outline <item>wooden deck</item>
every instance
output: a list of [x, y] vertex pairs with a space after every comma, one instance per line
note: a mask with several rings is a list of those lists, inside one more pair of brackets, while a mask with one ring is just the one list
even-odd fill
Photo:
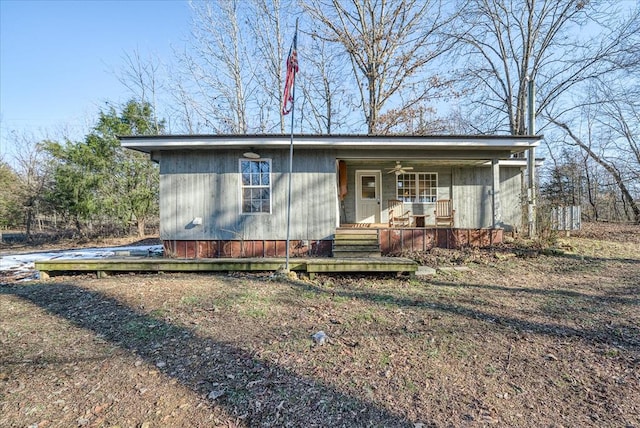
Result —
[[[124, 258], [76, 259], [59, 259], [35, 262], [36, 269], [40, 271], [40, 278], [45, 279], [57, 273], [68, 272], [96, 272], [98, 277], [105, 277], [111, 272], [214, 272], [237, 271], [275, 271], [284, 268], [286, 262], [284, 258], [249, 258], [187, 259], [153, 258], [144, 257], [128, 257]], [[413, 277], [418, 268], [418, 264], [409, 259], [389, 257], [373, 258], [291, 258], [289, 265], [291, 271], [306, 272], [312, 280], [319, 273], [338, 273], [342, 272], [353, 273], [359, 272], [374, 273], [384, 272], [407, 273]]]

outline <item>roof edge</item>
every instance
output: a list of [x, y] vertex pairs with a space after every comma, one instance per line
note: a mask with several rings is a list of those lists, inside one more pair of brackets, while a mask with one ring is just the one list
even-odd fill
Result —
[[[400, 134], [385, 135], [373, 134], [294, 134], [292, 138], [297, 139], [341, 138], [344, 139], [438, 139], [443, 140], [448, 139], [452, 140], [471, 139], [543, 139], [543, 135], [520, 135], [498, 134], [434, 134], [422, 135]], [[213, 139], [238, 140], [256, 138], [291, 138], [291, 134], [161, 134], [159, 135], [144, 135], [116, 136], [121, 140], [169, 139], [184, 140]]]

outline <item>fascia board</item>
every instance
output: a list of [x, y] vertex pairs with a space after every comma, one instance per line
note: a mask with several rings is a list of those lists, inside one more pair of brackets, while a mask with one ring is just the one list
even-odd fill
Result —
[[[452, 137], [448, 136], [438, 137], [368, 137], [364, 136], [346, 137], [305, 137], [294, 138], [294, 148], [299, 149], [347, 149], [376, 151], [381, 150], [437, 150], [441, 149], [454, 150], [523, 150], [540, 145], [541, 137], [536, 136], [525, 138], [479, 136], [481, 137]], [[146, 152], [166, 150], [210, 150], [243, 149], [251, 147], [257, 150], [264, 149], [281, 149], [288, 148], [290, 144], [290, 139], [285, 137], [240, 137], [236, 136], [224, 137], [205, 137], [189, 136], [185, 137], [171, 136], [157, 136], [153, 138], [143, 137], [120, 137], [121, 143], [123, 147]]]

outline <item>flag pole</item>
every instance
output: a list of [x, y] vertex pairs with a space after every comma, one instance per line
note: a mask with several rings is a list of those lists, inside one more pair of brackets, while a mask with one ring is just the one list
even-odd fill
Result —
[[[293, 156], [294, 144], [294, 134], [295, 90], [295, 76], [296, 72], [294, 70], [291, 98], [291, 111], [290, 134], [289, 164], [288, 183], [287, 217], [286, 244], [286, 256], [285, 271], [290, 272], [290, 235], [291, 213], [292, 185]], [[295, 53], [297, 62], [297, 42], [298, 22], [298, 18], [296, 18], [296, 22], [293, 46], [292, 48]]]

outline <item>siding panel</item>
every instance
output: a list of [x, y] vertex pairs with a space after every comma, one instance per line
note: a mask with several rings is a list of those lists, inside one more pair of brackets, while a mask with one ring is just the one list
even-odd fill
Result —
[[515, 231], [522, 230], [523, 222], [523, 203], [524, 201], [522, 192], [523, 172], [520, 167], [501, 167], [500, 172], [502, 202], [502, 214], [503, 226], [506, 231]]
[[[177, 151], [163, 152], [161, 166], [161, 196], [160, 205], [162, 224], [161, 237], [165, 240], [245, 240], [253, 239], [278, 240], [286, 239], [289, 154], [288, 150], [273, 150], [260, 153], [264, 159], [272, 159], [272, 214], [240, 214], [240, 189], [239, 160], [242, 156], [241, 151], [219, 154], [213, 151]], [[294, 154], [294, 173], [292, 184], [291, 240], [307, 240], [330, 239], [335, 229], [337, 192], [335, 158], [329, 151], [301, 151]], [[194, 226], [191, 221], [196, 217], [202, 217], [203, 225]]]
[[[455, 226], [462, 228], [490, 228], [492, 224], [492, 202], [491, 198], [492, 182], [491, 167], [476, 167], [474, 168], [455, 168], [453, 175], [455, 190], [454, 194]], [[522, 214], [520, 199], [521, 193], [521, 172], [519, 167], [512, 167], [500, 166], [500, 187], [499, 192], [502, 221], [502, 227], [509, 231], [520, 227]]]
[[491, 195], [492, 183], [491, 168], [487, 167], [467, 167], [465, 168], [454, 168], [453, 173], [453, 181], [455, 184], [455, 190], [453, 200], [454, 209], [456, 210], [455, 217], [455, 227], [460, 228], [488, 228], [492, 226], [492, 214]]

